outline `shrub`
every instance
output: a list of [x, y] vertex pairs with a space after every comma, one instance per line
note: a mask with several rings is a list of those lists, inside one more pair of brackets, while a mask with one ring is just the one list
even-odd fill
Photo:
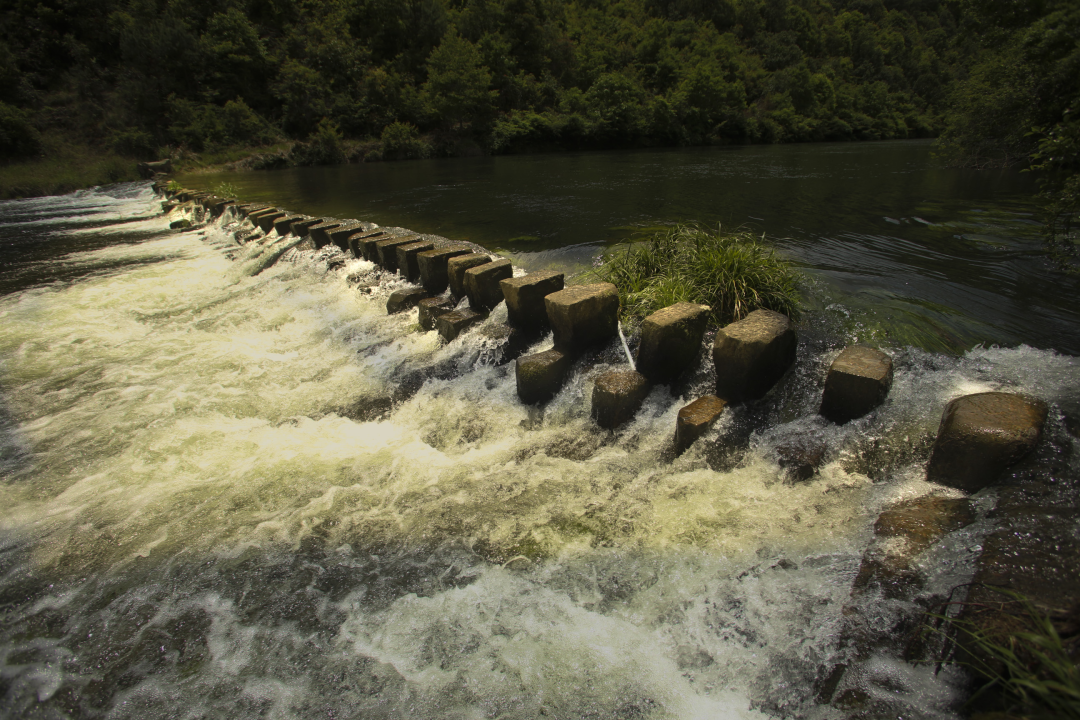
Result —
[[381, 134], [381, 154], [384, 159], [413, 159], [427, 157], [430, 153], [430, 148], [420, 138], [418, 129], [410, 123], [394, 122], [384, 128]]
[[42, 150], [41, 137], [37, 130], [31, 123], [27, 114], [23, 111], [0, 101], [0, 159], [14, 159], [31, 157], [40, 154]]
[[298, 165], [325, 165], [338, 164], [345, 161], [345, 151], [343, 145], [343, 139], [338, 127], [333, 121], [323, 118], [305, 143], [297, 144], [292, 150], [289, 158], [292, 163]]
[[798, 288], [799, 275], [788, 262], [747, 232], [710, 232], [695, 226], [679, 225], [669, 230], [658, 233], [649, 241], [603, 255], [601, 266], [592, 272], [598, 279], [614, 283], [619, 289], [622, 312], [626, 319], [639, 319], [666, 306], [683, 301], [710, 305], [712, 321], [722, 325], [741, 318], [755, 309], [771, 309], [797, 319], [800, 308]]

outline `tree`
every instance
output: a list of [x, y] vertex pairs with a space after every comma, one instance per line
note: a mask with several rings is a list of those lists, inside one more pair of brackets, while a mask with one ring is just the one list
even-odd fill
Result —
[[489, 89], [491, 84], [491, 73], [482, 63], [477, 47], [463, 38], [454, 30], [446, 35], [438, 47], [433, 50], [427, 62], [428, 78], [422, 89], [429, 105], [440, 124], [448, 130], [462, 124], [478, 125], [486, 123], [492, 115], [497, 92]]

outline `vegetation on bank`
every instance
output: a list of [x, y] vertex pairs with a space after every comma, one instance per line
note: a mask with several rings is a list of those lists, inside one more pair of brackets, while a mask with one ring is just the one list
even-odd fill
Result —
[[710, 305], [712, 324], [725, 325], [757, 309], [775, 310], [797, 320], [801, 305], [798, 287], [799, 274], [789, 263], [748, 232], [709, 231], [695, 226], [680, 225], [655, 234], [650, 240], [605, 254], [599, 267], [590, 272], [596, 279], [613, 283], [619, 290], [622, 316], [627, 320], [639, 321], [653, 312], [678, 302], [688, 302]]

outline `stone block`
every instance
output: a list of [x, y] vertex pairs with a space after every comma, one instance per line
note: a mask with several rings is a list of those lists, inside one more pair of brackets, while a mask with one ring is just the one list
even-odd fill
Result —
[[291, 232], [292, 222], [303, 219], [305, 216], [288, 214], [274, 222], [274, 228], [281, 237], [287, 235]]
[[323, 222], [322, 218], [315, 218], [305, 217], [305, 218], [291, 222], [290, 228], [293, 233], [299, 237], [305, 237], [309, 235], [309, 229], [313, 226]]
[[755, 310], [742, 319], [718, 330], [713, 347], [713, 358], [717, 379], [717, 395], [733, 403], [756, 399], [765, 395], [794, 362], [797, 348], [797, 337], [789, 319], [783, 314], [767, 310]]
[[684, 373], [696, 366], [711, 307], [704, 305], [681, 302], [655, 312], [646, 317], [641, 326], [641, 340], [637, 352], [636, 369], [654, 383], [673, 383]]
[[960, 489], [967, 492], [975, 492], [997, 481], [1006, 469], [1031, 452], [1040, 440], [1048, 409], [1043, 400], [1019, 394], [999, 392], [987, 392], [960, 397], [949, 402], [945, 408], [927, 469], [928, 481]]
[[451, 293], [456, 297], [460, 298], [465, 296], [464, 277], [466, 270], [491, 262], [491, 258], [487, 254], [473, 253], [454, 257], [449, 259], [447, 265], [448, 282]]
[[516, 327], [528, 330], [541, 330], [549, 327], [545, 303], [545, 297], [564, 288], [564, 273], [550, 271], [539, 271], [517, 278], [509, 278], [500, 281], [501, 290], [507, 306], [508, 322]]
[[379, 259], [375, 262], [385, 269], [392, 272], [397, 270], [397, 263], [396, 248], [400, 245], [410, 244], [419, 240], [418, 236], [412, 235], [407, 236], [397, 236], [375, 241], [375, 250]]
[[256, 222], [258, 226], [264, 233], [268, 233], [273, 230], [274, 224], [275, 221], [287, 215], [287, 213], [283, 211], [273, 211], [275, 212], [266, 213], [259, 216]]
[[470, 254], [472, 250], [464, 246], [448, 246], [420, 252], [417, 256], [420, 283], [428, 290], [434, 294], [442, 294], [449, 286], [448, 261], [452, 258]]
[[417, 255], [422, 252], [434, 249], [434, 243], [427, 241], [419, 241], [417, 242], [396, 246], [397, 259], [396, 260], [399, 272], [410, 282], [417, 282], [419, 279], [419, 271]]
[[592, 395], [592, 416], [600, 427], [613, 429], [632, 419], [649, 393], [650, 385], [647, 379], [641, 374], [631, 370], [613, 370], [602, 374], [597, 378]]
[[499, 281], [513, 276], [513, 269], [511, 261], [505, 258], [467, 269], [464, 274], [464, 288], [470, 305], [474, 310], [481, 311], [491, 310], [504, 300]]
[[330, 242], [335, 245], [345, 253], [349, 251], [348, 237], [362, 230], [362, 226], [354, 221], [343, 223], [338, 227], [328, 231], [327, 235]]
[[387, 235], [385, 231], [379, 230], [373, 231], [364, 231], [356, 232], [349, 236], [348, 242], [350, 251], [355, 259], [360, 259], [371, 260], [364, 245], [365, 241], [371, 241], [371, 248], [374, 248], [374, 242], [380, 239], [386, 239]]
[[435, 329], [437, 318], [446, 313], [453, 311], [458, 303], [457, 298], [447, 297], [431, 297], [421, 300], [418, 304], [418, 309], [419, 323], [423, 329], [429, 331]]
[[453, 340], [470, 327], [484, 320], [488, 315], [467, 308], [445, 313], [439, 316], [436, 321], [436, 328], [441, 336], [448, 342]]
[[211, 215], [216, 218], [223, 215], [227, 208], [235, 205], [235, 201], [231, 199], [219, 199], [211, 204], [210, 208]]
[[883, 352], [868, 347], [852, 346], [844, 349], [831, 365], [826, 380], [820, 414], [834, 423], [842, 424], [865, 415], [880, 405], [885, 399], [891, 387], [893, 376], [893, 368], [891, 358]]
[[573, 362], [570, 355], [556, 349], [546, 351], [518, 358], [516, 362], [516, 382], [518, 395], [522, 402], [529, 405], [548, 402], [557, 394], [564, 384]]
[[592, 346], [604, 344], [617, 335], [619, 303], [617, 287], [609, 282], [575, 286], [545, 296], [545, 307], [548, 320], [553, 332], [556, 347], [574, 353], [587, 349]]
[[728, 402], [711, 395], [705, 395], [680, 409], [676, 419], [675, 450], [676, 454], [681, 454], [696, 440], [710, 430], [721, 416]]
[[411, 287], [395, 291], [390, 296], [387, 301], [387, 314], [394, 314], [402, 312], [416, 306], [419, 302], [431, 296], [423, 288], [415, 287]]
[[336, 220], [330, 221], [324, 220], [323, 222], [313, 225], [308, 228], [308, 235], [315, 245], [316, 249], [319, 249], [330, 243], [328, 232], [340, 226], [341, 222]]

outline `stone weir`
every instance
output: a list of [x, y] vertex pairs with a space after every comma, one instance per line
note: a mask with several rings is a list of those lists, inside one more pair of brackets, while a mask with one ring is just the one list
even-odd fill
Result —
[[[159, 181], [154, 188], [169, 197], [163, 208], [184, 210], [185, 217], [171, 224], [181, 230], [231, 212], [240, 223], [234, 237], [241, 246], [271, 234], [294, 237], [290, 247], [319, 249], [332, 244], [348, 257], [365, 260], [407, 282], [386, 301], [387, 314], [416, 311], [418, 326], [451, 342], [474, 329], [501, 303], [506, 305], [506, 361], [515, 361], [517, 393], [522, 404], [543, 405], [558, 395], [576, 365], [617, 342], [620, 304], [617, 287], [608, 283], [567, 284], [563, 273], [549, 271], [526, 273], [475, 245], [359, 221], [306, 216], [268, 205], [243, 204], [208, 193], [168, 190]], [[821, 669], [818, 700], [845, 711], [848, 717], [871, 717], [877, 710], [868, 691], [875, 654], [886, 647], [909, 660], [926, 660], [927, 649], [918, 632], [879, 628], [874, 618], [862, 618], [857, 600], [871, 592], [884, 601], [913, 599], [922, 583], [919, 560], [935, 543], [975, 521], [972, 502], [955, 496], [993, 487], [1040, 444], [1048, 410], [1043, 400], [1014, 393], [990, 392], [955, 398], [945, 406], [925, 477], [942, 491], [903, 500], [883, 510], [855, 581], [841, 641], [846, 661]], [[1038, 485], [1005, 488], [997, 508], [1007, 527], [988, 536], [962, 616], [996, 638], [1023, 624], [1023, 610], [996, 588], [1023, 592], [1047, 615], [1072, 617], [1080, 606], [1080, 576], [1073, 565], [1080, 556], [1080, 543], [1071, 529], [1080, 517], [1075, 498], [1067, 505], [1041, 498], [1050, 494]], [[672, 438], [673, 456], [681, 454], [709, 432], [730, 406], [757, 401], [771, 392], [796, 363], [797, 331], [787, 316], [768, 310], [757, 310], [715, 331], [710, 357], [716, 374], [715, 393], [694, 398], [678, 412]], [[655, 385], [676, 386], [699, 366], [711, 308], [679, 302], [644, 318], [632, 364], [597, 375], [592, 388], [592, 417], [599, 427], [613, 432], [631, 421]], [[892, 357], [877, 349], [855, 345], [842, 350], [827, 370], [819, 413], [827, 420], [840, 425], [872, 415], [888, 398], [893, 378]], [[779, 449], [779, 461], [793, 483], [814, 477], [826, 448], [796, 441]], [[553, 346], [535, 354], [521, 354], [550, 333]], [[1013, 532], [1007, 524], [1022, 524], [1027, 532]]]

